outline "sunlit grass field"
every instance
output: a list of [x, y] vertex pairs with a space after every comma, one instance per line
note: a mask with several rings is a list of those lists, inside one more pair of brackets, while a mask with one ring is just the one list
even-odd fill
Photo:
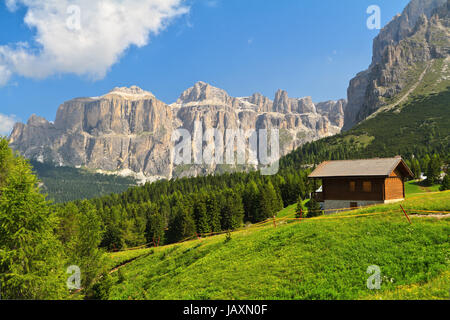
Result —
[[[449, 299], [450, 245], [449, 241], [450, 227], [450, 218], [419, 217], [413, 213], [427, 214], [417, 210], [438, 211], [450, 211], [450, 192], [411, 195], [402, 205], [410, 215], [411, 225], [397, 204], [384, 205], [299, 221], [289, 218], [295, 216], [295, 205], [287, 208], [280, 212], [276, 228], [271, 221], [262, 226], [254, 226], [232, 233], [231, 240], [227, 241], [224, 235], [157, 248], [111, 254], [111, 267], [130, 259], [144, 255], [121, 268], [122, 280], [113, 272], [114, 283], [109, 299], [363, 299]], [[366, 283], [371, 274], [367, 274], [367, 268], [373, 265], [380, 266], [382, 283], [380, 290], [368, 290]]]
[[438, 192], [440, 187], [441, 186], [437, 184], [432, 186], [425, 186], [421, 183], [415, 180], [413, 181], [409, 181], [405, 183], [405, 189], [407, 197], [410, 197], [416, 194], [428, 192]]

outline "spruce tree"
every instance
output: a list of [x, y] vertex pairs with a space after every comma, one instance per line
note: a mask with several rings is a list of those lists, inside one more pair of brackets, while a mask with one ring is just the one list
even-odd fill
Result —
[[226, 201], [221, 209], [221, 214], [222, 218], [221, 225], [224, 230], [234, 230], [242, 226], [243, 222], [244, 214], [244, 210], [241, 196], [229, 188], [225, 193], [225, 197]]
[[174, 243], [196, 235], [196, 228], [195, 221], [193, 217], [188, 203], [184, 201], [179, 201], [173, 209], [174, 211], [174, 215], [169, 225], [168, 235], [170, 243]]
[[440, 188], [440, 191], [443, 191], [450, 190], [450, 179], [449, 174], [446, 174], [444, 178], [443, 179], [442, 184]]
[[221, 224], [221, 220], [219, 203], [217, 200], [215, 195], [208, 195], [206, 201], [206, 205], [209, 223], [210, 223], [212, 233], [213, 232], [220, 232], [222, 229]]
[[311, 200], [307, 203], [308, 213], [307, 211], [307, 216], [308, 218], [312, 217], [316, 217], [321, 215], [323, 214], [323, 210], [322, 212], [319, 202], [316, 201], [314, 197], [310, 199]]
[[430, 186], [435, 184], [438, 183], [440, 174], [441, 172], [441, 161], [435, 154], [428, 163], [428, 167], [426, 173], [427, 177], [426, 182], [426, 184]]
[[81, 271], [81, 282], [82, 286], [85, 290], [89, 290], [93, 284], [104, 270], [104, 253], [99, 248], [102, 238], [102, 223], [94, 207], [87, 201], [82, 201], [80, 205], [79, 230], [75, 243], [73, 252], [70, 253], [68, 265], [75, 265], [79, 267]]
[[158, 207], [154, 204], [149, 204], [147, 210], [147, 224], [146, 235], [147, 243], [152, 243], [155, 245], [161, 245], [165, 243], [165, 220], [162, 214], [158, 211]]
[[[61, 299], [67, 296], [66, 278], [64, 262], [65, 258], [62, 245], [54, 233], [57, 226], [57, 220], [50, 210], [49, 204], [38, 190], [37, 179], [33, 174], [29, 165], [24, 159], [17, 157], [9, 164], [7, 174], [2, 176], [2, 186], [0, 190], [0, 280], [2, 299]], [[4, 161], [12, 160], [4, 148], [0, 147], [2, 155], [0, 162], [0, 168], [5, 166]], [[0, 144], [5, 145], [2, 140]]]
[[208, 220], [207, 209], [206, 204], [204, 198], [200, 196], [195, 199], [194, 204], [194, 208], [193, 208], [196, 225], [197, 229], [197, 233], [202, 234], [211, 232], [211, 228]]

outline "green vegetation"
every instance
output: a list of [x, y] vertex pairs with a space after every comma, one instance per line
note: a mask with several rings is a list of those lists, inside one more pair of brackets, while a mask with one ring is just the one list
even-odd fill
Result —
[[136, 259], [140, 257], [154, 253], [154, 249], [145, 248], [141, 248], [143, 249], [139, 249], [123, 251], [113, 253], [109, 253], [108, 256], [109, 257], [106, 261], [108, 269], [109, 270], [111, 270]]
[[112, 175], [106, 175], [95, 173], [85, 169], [81, 169], [66, 167], [56, 167], [50, 164], [45, 164], [35, 161], [30, 161], [34, 171], [44, 185], [41, 186], [42, 192], [47, 193], [49, 199], [57, 203], [61, 203], [71, 201], [85, 199], [90, 199], [113, 193], [118, 193], [126, 191], [129, 188], [138, 184], [132, 177], [123, 177]]
[[[317, 187], [307, 177], [310, 171], [306, 170], [301, 171], [285, 169], [275, 176], [262, 176], [259, 172], [226, 174], [219, 176], [212, 176], [178, 179], [170, 181], [160, 181], [140, 187], [134, 187], [121, 194], [114, 194], [100, 198], [89, 200], [89, 204], [94, 207], [104, 227], [100, 246], [108, 250], [115, 250], [146, 245], [157, 246], [176, 242], [203, 234], [222, 232], [238, 229], [247, 223], [257, 223], [273, 217], [283, 208], [296, 202], [299, 195], [307, 200], [312, 189]], [[58, 206], [57, 210], [61, 212], [73, 212], [72, 207], [81, 207], [83, 202], [77, 201]]]
[[[449, 248], [448, 235], [450, 231], [450, 219], [421, 218], [411, 215], [412, 225], [406, 220], [397, 203], [363, 209], [345, 213], [292, 222], [275, 228], [270, 223], [264, 228], [251, 227], [233, 233], [231, 240], [225, 242], [226, 235], [217, 236], [154, 249], [154, 254], [141, 258], [121, 268], [123, 280], [118, 283], [118, 276], [113, 273], [114, 282], [109, 299], [359, 299], [395, 298], [400, 299], [448, 299]], [[419, 195], [404, 202], [403, 206], [408, 210], [442, 210], [450, 208], [450, 192]], [[380, 291], [367, 289], [366, 282], [369, 276], [366, 272], [370, 265], [378, 265], [381, 269], [382, 282]]]
[[[263, 177], [259, 172], [239, 173], [225, 173], [221, 175], [161, 181], [136, 188], [134, 179], [95, 174], [84, 169], [58, 168], [35, 162], [31, 163], [44, 184], [40, 187], [29, 163], [11, 152], [5, 139], [0, 139], [0, 280], [3, 298], [12, 299], [171, 299], [314, 299], [447, 298], [448, 288], [444, 288], [449, 270], [449, 217], [433, 218], [433, 211], [447, 211], [450, 206], [450, 193], [436, 191], [449, 189], [449, 176], [440, 182], [441, 168], [448, 168], [450, 144], [450, 88], [446, 82], [435, 78], [434, 71], [427, 74], [406, 103], [380, 113], [345, 133], [308, 144], [281, 159], [279, 174]], [[417, 177], [423, 172], [428, 178], [423, 182], [410, 181], [406, 184], [407, 200], [403, 205], [413, 217], [410, 226], [397, 204], [376, 206], [344, 213], [324, 216], [317, 202], [309, 198], [310, 193], [319, 187], [318, 182], [307, 180], [312, 166], [324, 160], [383, 157], [402, 155]], [[71, 296], [66, 286], [66, 268], [73, 265], [80, 266], [82, 291]], [[373, 292], [366, 288], [367, 266], [376, 265], [381, 267], [383, 279], [381, 291]], [[141, 249], [112, 253], [106, 261], [104, 251], [115, 251], [135, 247]], [[41, 192], [50, 193], [50, 199], [64, 204], [51, 204]], [[430, 69], [439, 70], [438, 61]], [[300, 222], [299, 211], [305, 214]], [[275, 216], [282, 220], [276, 223]]]
[[[412, 159], [414, 155], [419, 160], [437, 153], [445, 163], [449, 163], [450, 136], [450, 86], [444, 91], [427, 95], [417, 96], [412, 100], [403, 105], [401, 111], [391, 110], [380, 113], [374, 117], [363, 122], [347, 132], [314, 142], [308, 143], [281, 159], [280, 164], [282, 168], [293, 167], [300, 168], [304, 165], [313, 163], [317, 164], [326, 160], [356, 159], [363, 158], [386, 157], [400, 155], [405, 159]], [[428, 168], [424, 166], [423, 173]]]
[[445, 297], [449, 295], [450, 272], [446, 271], [435, 278], [432, 279], [428, 282], [415, 283], [415, 284], [399, 286], [397, 288], [390, 290], [386, 290], [381, 293], [364, 296], [363, 299], [370, 300], [368, 299], [375, 300], [436, 300], [449, 299]]
[[[300, 206], [315, 207], [306, 196], [318, 187], [307, 179], [308, 171], [282, 169], [278, 175], [265, 177], [256, 172], [164, 181], [133, 188], [122, 194], [58, 205], [51, 205], [37, 189], [37, 180], [26, 161], [12, 154], [5, 140], [0, 140], [0, 224], [8, 227], [0, 229], [0, 279], [3, 297], [10, 299], [170, 299], [353, 299], [393, 292], [400, 288], [433, 286], [433, 297], [443, 298], [439, 279], [448, 269], [449, 235], [449, 218], [414, 218], [410, 226], [397, 204], [372, 207], [335, 215], [296, 220], [295, 213], [300, 194]], [[450, 208], [450, 192], [414, 194], [403, 204], [410, 214], [428, 214], [417, 210], [438, 211]], [[365, 286], [366, 270], [369, 265], [379, 265], [384, 275], [394, 282], [383, 282], [381, 292], [372, 293]], [[77, 264], [81, 270], [82, 291], [71, 296], [66, 286], [66, 267]], [[168, 243], [197, 238], [196, 233], [223, 231], [227, 234], [161, 246]], [[142, 249], [113, 253], [106, 260], [102, 248], [113, 250], [146, 244]], [[243, 227], [245, 220], [254, 223], [267, 220], [266, 224]], [[274, 229], [272, 217], [278, 214], [282, 219]]]
[[0, 240], [0, 284], [2, 299], [38, 299], [61, 298], [65, 296], [64, 287], [60, 285], [64, 276], [64, 253], [61, 244], [53, 232], [56, 218], [51, 212], [44, 196], [39, 193], [36, 177], [31, 174], [31, 168], [25, 160], [19, 157], [15, 157], [9, 148], [6, 140], [0, 139]]
[[412, 180], [405, 183], [405, 188], [406, 196], [409, 197], [415, 194], [418, 194], [428, 192], [435, 192], [439, 191], [440, 185], [438, 184], [430, 186], [426, 186], [423, 182], [420, 182], [416, 180]]
[[442, 191], [450, 190], [450, 176], [447, 174], [444, 178], [441, 186], [439, 190]]
[[81, 202], [78, 207], [71, 204], [62, 209], [51, 205], [40, 192], [36, 176], [32, 174], [31, 166], [26, 160], [13, 154], [6, 140], [0, 138], [0, 261], [0, 285], [2, 299], [69, 299], [69, 289], [66, 284], [68, 277], [66, 271], [69, 266], [78, 266], [81, 272], [80, 278], [82, 286], [88, 296], [95, 293], [92, 289], [99, 278], [100, 273], [105, 270], [103, 263], [104, 253], [99, 249], [100, 241], [102, 237], [102, 223], [94, 207], [87, 202]]

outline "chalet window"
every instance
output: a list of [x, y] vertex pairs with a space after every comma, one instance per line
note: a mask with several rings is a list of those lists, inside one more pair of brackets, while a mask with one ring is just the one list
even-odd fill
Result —
[[350, 192], [355, 192], [356, 190], [356, 182], [354, 181], [350, 181]]
[[364, 181], [363, 184], [363, 191], [366, 192], [372, 192], [372, 185], [371, 181]]

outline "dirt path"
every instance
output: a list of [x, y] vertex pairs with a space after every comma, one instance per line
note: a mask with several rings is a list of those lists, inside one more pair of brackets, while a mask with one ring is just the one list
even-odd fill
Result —
[[111, 274], [118, 271], [120, 268], [124, 267], [133, 262], [137, 260], [148, 256], [154, 253], [145, 253], [145, 254], [138, 256], [123, 262], [115, 267], [109, 271], [109, 274]]
[[428, 215], [411, 215], [412, 217], [427, 218], [431, 218], [429, 217], [435, 218], [439, 220], [445, 218], [449, 218], [450, 216], [450, 214], [432, 214]]

